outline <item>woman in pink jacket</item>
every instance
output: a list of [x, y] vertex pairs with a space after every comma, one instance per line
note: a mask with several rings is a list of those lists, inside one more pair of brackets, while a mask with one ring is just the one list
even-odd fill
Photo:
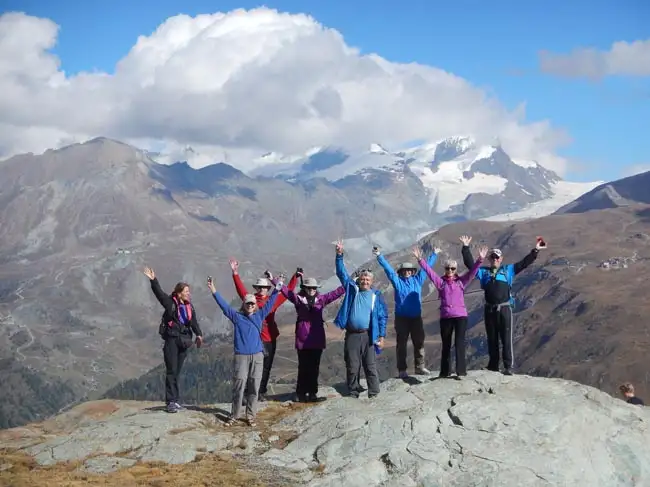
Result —
[[[445, 272], [442, 277], [435, 273], [423, 258], [421, 250], [417, 247], [413, 247], [413, 253], [421, 267], [431, 280], [438, 291], [440, 299], [440, 329], [442, 344], [441, 364], [439, 377], [449, 377], [452, 339], [452, 335], [455, 335], [456, 374], [458, 379], [466, 375], [465, 336], [468, 318], [464, 297], [465, 289], [476, 274], [488, 252], [488, 248], [484, 246], [479, 249], [479, 257], [469, 271], [462, 275], [457, 275], [457, 261], [448, 259], [444, 264]], [[439, 249], [435, 249], [434, 253], [439, 254]]]

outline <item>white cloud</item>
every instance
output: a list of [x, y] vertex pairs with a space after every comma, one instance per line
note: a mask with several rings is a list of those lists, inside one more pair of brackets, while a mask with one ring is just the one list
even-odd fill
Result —
[[606, 76], [616, 75], [631, 76], [650, 76], [650, 39], [630, 42], [622, 41], [614, 42], [609, 50], [601, 51], [591, 48], [583, 48], [577, 49], [568, 54], [555, 54], [544, 51], [540, 53], [540, 64], [542, 71], [558, 75], [570, 77], [586, 77], [594, 79], [599, 79]]
[[646, 172], [650, 171], [650, 163], [646, 164], [638, 164], [624, 167], [621, 173], [621, 178], [629, 177]]
[[228, 153], [232, 163], [248, 170], [253, 156], [272, 151], [288, 154], [302, 152], [316, 145], [366, 146], [375, 141], [390, 147], [414, 139], [433, 140], [455, 134], [471, 134], [479, 141], [492, 142], [497, 135], [505, 149], [516, 159], [533, 159], [563, 174], [567, 161], [555, 155], [555, 148], [569, 139], [547, 121], [526, 123], [524, 103], [512, 113], [466, 80], [438, 68], [414, 64], [394, 64], [376, 55], [363, 55], [345, 43], [340, 33], [322, 26], [309, 16], [284, 14], [265, 8], [190, 17], [182, 14], [168, 19], [150, 36], [142, 36], [116, 67], [114, 74], [86, 73], [68, 76], [61, 70], [59, 60], [49, 52], [56, 42], [58, 27], [52, 21], [11, 12], [0, 17], [0, 157], [23, 151], [37, 152], [73, 141], [101, 135], [139, 143], [143, 148], [158, 147], [163, 140], [166, 150], [180, 152], [188, 145], [208, 156]]

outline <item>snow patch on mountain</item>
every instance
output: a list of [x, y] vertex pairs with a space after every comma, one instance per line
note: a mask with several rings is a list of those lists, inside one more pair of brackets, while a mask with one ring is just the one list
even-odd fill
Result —
[[594, 182], [577, 182], [559, 181], [551, 185], [553, 194], [550, 198], [545, 199], [529, 205], [519, 211], [501, 214], [481, 219], [487, 221], [515, 221], [539, 218], [550, 215], [563, 206], [578, 198], [603, 183], [602, 181]]

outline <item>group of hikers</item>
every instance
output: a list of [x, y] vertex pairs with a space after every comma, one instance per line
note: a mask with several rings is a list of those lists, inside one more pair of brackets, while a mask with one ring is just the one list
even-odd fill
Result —
[[[319, 292], [321, 285], [314, 277], [305, 277], [302, 268], [298, 268], [286, 285], [282, 274], [275, 277], [268, 271], [253, 284], [253, 293], [249, 292], [239, 276], [239, 263], [231, 258], [230, 264], [235, 288], [242, 303], [238, 308], [232, 307], [215, 288], [212, 278], [208, 276], [207, 285], [216, 302], [233, 326], [234, 353], [232, 379], [232, 411], [225, 424], [230, 425], [241, 419], [245, 401], [246, 422], [254, 427], [258, 401], [265, 401], [279, 333], [275, 317], [276, 310], [287, 300], [294, 305], [296, 313], [295, 342], [298, 358], [296, 398], [300, 402], [318, 402], [318, 380], [321, 356], [326, 344], [324, 308], [344, 296], [333, 324], [345, 331], [344, 350], [348, 395], [357, 399], [364, 390], [360, 384], [361, 369], [366, 377], [368, 397], [372, 399], [380, 393], [376, 356], [384, 349], [388, 317], [388, 310], [380, 290], [373, 287], [374, 275], [370, 269], [360, 269], [351, 277], [345, 268], [343, 241], [335, 243], [335, 270], [341, 286], [327, 293]], [[422, 289], [427, 277], [433, 282], [440, 299], [440, 332], [443, 343], [439, 377], [451, 377], [450, 369], [452, 341], [455, 349], [456, 379], [466, 376], [465, 339], [468, 317], [464, 296], [466, 288], [475, 277], [484, 293], [484, 313], [489, 359], [487, 370], [498, 372], [501, 352], [504, 374], [511, 375], [514, 369], [512, 337], [512, 285], [514, 277], [535, 261], [540, 250], [546, 248], [545, 240], [538, 238], [535, 246], [522, 260], [513, 264], [503, 264], [503, 251], [481, 246], [476, 261], [470, 249], [471, 237], [461, 235], [463, 263], [468, 270], [459, 276], [457, 262], [452, 259], [445, 261], [443, 276], [432, 271], [441, 249], [435, 248], [426, 260], [420, 247], [414, 247], [412, 253], [418, 265], [405, 261], [395, 270], [376, 246], [372, 251], [394, 289], [397, 370], [400, 378], [407, 378], [407, 344], [410, 337], [414, 351], [414, 374], [429, 375], [424, 359], [424, 325], [422, 317]], [[194, 342], [198, 348], [203, 344], [203, 335], [190, 299], [190, 285], [179, 281], [170, 296], [163, 292], [153, 270], [147, 267], [143, 272], [150, 280], [153, 293], [165, 310], [158, 331], [164, 341], [163, 352], [166, 369], [166, 410], [171, 413], [180, 411], [178, 378], [188, 350]]]

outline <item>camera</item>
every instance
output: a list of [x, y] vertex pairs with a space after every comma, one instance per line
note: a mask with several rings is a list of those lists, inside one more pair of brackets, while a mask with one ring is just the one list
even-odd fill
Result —
[[296, 273], [304, 273], [304, 271], [302, 267], [298, 267], [296, 270]]
[[209, 276], [207, 277], [207, 281], [210, 285], [211, 284], [213, 280], [212, 277], [213, 276]]

